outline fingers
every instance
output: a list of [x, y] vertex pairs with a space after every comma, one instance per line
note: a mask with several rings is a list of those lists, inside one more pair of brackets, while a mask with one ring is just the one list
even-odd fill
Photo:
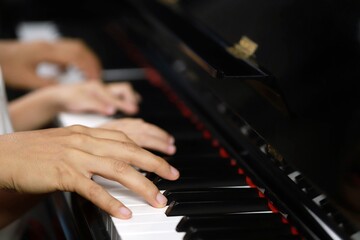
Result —
[[81, 103], [79, 109], [76, 111], [81, 112], [93, 112], [108, 116], [114, 114], [116, 110], [116, 108], [104, 102], [94, 98], [91, 98]]
[[174, 138], [168, 133], [155, 125], [146, 122], [141, 119], [123, 118], [124, 119], [114, 120], [104, 124], [100, 127], [107, 129], [111, 129], [123, 131], [125, 133], [137, 144], [142, 147], [162, 152], [171, 155], [175, 153], [176, 149], [174, 145]]
[[[135, 141], [136, 143], [145, 148], [156, 150], [170, 155], [174, 154], [176, 152], [176, 148], [174, 145], [174, 141], [175, 141], [173, 137], [165, 131], [157, 126], [140, 120], [141, 127], [139, 126], [140, 127], [140, 131], [133, 134], [132, 133], [128, 133], [129, 137]], [[137, 120], [132, 120], [135, 121]]]
[[[167, 199], [161, 194], [156, 186], [149, 180], [127, 163], [123, 161], [111, 158], [90, 155], [84, 152], [78, 151], [76, 154], [77, 158], [82, 159], [83, 166], [79, 166], [80, 169], [87, 169], [93, 174], [99, 175], [103, 177], [120, 183], [127, 188], [143, 197], [150, 204], [155, 207], [163, 207], [167, 204]], [[96, 201], [93, 195], [102, 194], [103, 189], [98, 186], [92, 184], [88, 190], [84, 190], [80, 193], [90, 199], [94, 202], [98, 204], [101, 202], [101, 199]], [[85, 172], [83, 172], [84, 176], [83, 177], [88, 179], [91, 177]], [[115, 210], [123, 206], [116, 203], [112, 203], [116, 205]], [[108, 210], [114, 207], [108, 207], [107, 210]]]
[[[97, 92], [97, 97], [102, 101], [109, 105], [114, 107], [114, 111], [117, 109], [129, 114], [133, 114], [137, 112], [138, 110], [137, 102], [135, 102], [126, 98], [119, 98], [118, 96], [111, 94], [105, 86], [102, 86]], [[129, 97], [132, 94], [128, 92], [126, 93]]]
[[125, 101], [130, 103], [137, 104], [141, 101], [141, 96], [132, 88], [131, 84], [127, 83], [117, 83], [113, 84], [109, 84], [108, 87], [109, 91], [115, 96], [119, 97]]
[[97, 128], [91, 128], [80, 125], [74, 125], [66, 128], [72, 131], [70, 132], [82, 134], [85, 136], [91, 136], [96, 138], [100, 138], [118, 141], [127, 141], [131, 142], [131, 141], [123, 132], [110, 130]]
[[76, 182], [76, 186], [75, 191], [82, 196], [113, 216], [119, 218], [123, 219], [127, 219], [131, 217], [131, 211], [120, 202], [113, 197], [105, 190], [99, 185], [93, 181], [84, 177], [80, 177]]
[[146, 134], [142, 135], [136, 135], [132, 136], [130, 133], [129, 137], [134, 140], [137, 144], [144, 148], [158, 151], [169, 155], [173, 155], [176, 151], [176, 147], [163, 139], [151, 136]]
[[[94, 174], [96, 174], [118, 182], [134, 192], [142, 196], [154, 207], [162, 207], [166, 205], [167, 200], [159, 191], [154, 184], [133, 168], [131, 165], [134, 165], [146, 170], [154, 172], [160, 176], [172, 180], [179, 178], [179, 172], [164, 160], [138, 147], [130, 142], [122, 143], [107, 139], [97, 139], [89, 137], [88, 139], [80, 141], [70, 142], [77, 150], [72, 151], [72, 156], [79, 160], [77, 167], [84, 177], [89, 178]], [[91, 193], [87, 193], [85, 189], [80, 193], [87, 198], [96, 204], [101, 205], [101, 207], [115, 216], [117, 209], [124, 207], [120, 204], [108, 199], [107, 201], [111, 203], [111, 206], [102, 206], [101, 204], [106, 201], [100, 197], [92, 196], [102, 194], [102, 189], [95, 185], [90, 185], [88, 191]], [[116, 149], [117, 155], [113, 153], [109, 153], [110, 149]], [[85, 147], [88, 145], [93, 147], [96, 143], [97, 149]], [[101, 135], [101, 131], [97, 131], [94, 135]], [[104, 143], [110, 146], [108, 149], [104, 148]], [[116, 136], [109, 136], [112, 138], [119, 138]], [[87, 127], [86, 131], [93, 130]], [[105, 131], [107, 136], [107, 134], [111, 131]], [[103, 148], [105, 151], [98, 151]], [[91, 141], [95, 139], [95, 143]]]
[[131, 166], [125, 162], [111, 159], [102, 159], [96, 162], [98, 163], [102, 162], [96, 166], [95, 170], [97, 174], [109, 179], [116, 181], [120, 183], [132, 191], [138, 194], [144, 198], [148, 203], [155, 207], [163, 207], [167, 204], [167, 199], [160, 193], [158, 189], [150, 180], [145, 177]]
[[[110, 135], [109, 130], [99, 129], [95, 129], [80, 127], [76, 127], [85, 129], [82, 134], [76, 134], [73, 139], [69, 140], [69, 144], [78, 149], [96, 156], [107, 157], [123, 161], [147, 171], [153, 172], [162, 177], [173, 181], [179, 177], [179, 172], [171, 166], [163, 159], [141, 148], [124, 135]], [[104, 139], [103, 136], [117, 138], [120, 140]], [[92, 134], [99, 136], [101, 138], [91, 137]], [[95, 148], [92, 146], [98, 146]], [[85, 133], [87, 130], [88, 134]]]

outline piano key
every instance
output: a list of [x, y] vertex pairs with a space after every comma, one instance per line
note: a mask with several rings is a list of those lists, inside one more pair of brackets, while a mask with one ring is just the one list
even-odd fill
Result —
[[161, 208], [156, 208], [152, 207], [147, 204], [143, 204], [145, 205], [136, 205], [131, 207], [130, 210], [132, 211], [132, 215], [134, 216], [138, 215], [155, 214], [163, 214], [164, 212], [165, 211]]
[[176, 218], [172, 219], [170, 217], [170, 220], [165, 222], [153, 222], [149, 223], [129, 224], [124, 225], [117, 223], [115, 223], [115, 227], [117, 228], [118, 232], [125, 232], [128, 234], [126, 235], [133, 234], [138, 234], [140, 228], [142, 234], [156, 233], [161, 232], [169, 232], [169, 230], [171, 230], [175, 231], [177, 225], [180, 219]]
[[[183, 178], [195, 177], [198, 178], [205, 178], [214, 177], [215, 174], [218, 179], [222, 176], [228, 177], [231, 176], [237, 176], [237, 169], [230, 167], [225, 165], [220, 162], [216, 164], [213, 162], [214, 163], [205, 166], [203, 164], [199, 166], [196, 164], [192, 165], [194, 166], [189, 165], [184, 167], [182, 165], [178, 164], [170, 164], [177, 168], [180, 172], [180, 177]], [[147, 178], [153, 181], [159, 177], [154, 173], [147, 173]]]
[[187, 160], [187, 157], [181, 157], [183, 158], [176, 160], [178, 161], [168, 161], [169, 163], [170, 164], [178, 169], [187, 169], [191, 168], [204, 169], [212, 169], [218, 167], [226, 167], [235, 169], [228, 165], [230, 165], [230, 160], [221, 159], [217, 158], [212, 158], [215, 160], [210, 160], [211, 157], [207, 157], [206, 161], [198, 161], [194, 159], [194, 161], [191, 161]]
[[264, 211], [268, 210], [267, 204], [267, 200], [260, 198], [245, 198], [243, 199], [239, 199], [232, 201], [214, 201], [210, 200], [206, 201], [182, 202], [174, 201], [170, 203], [165, 213], [168, 216], [190, 215], [204, 215], [232, 213], [245, 212], [249, 212]]
[[192, 229], [197, 229], [201, 230], [222, 228], [223, 227], [236, 225], [242, 228], [246, 227], [253, 227], [255, 226], [272, 228], [271, 227], [281, 226], [285, 225], [281, 221], [281, 216], [278, 214], [270, 212], [271, 213], [246, 214], [231, 214], [227, 215], [207, 216], [189, 216], [183, 217], [175, 229], [180, 232], [186, 232]]
[[219, 177], [215, 175], [212, 177], [186, 177], [182, 177], [180, 172], [180, 178], [175, 181], [171, 181], [163, 179], [159, 177], [153, 181], [158, 188], [162, 190], [166, 190], [182, 188], [195, 188], [216, 187], [237, 186], [241, 186], [246, 185], [245, 177], [240, 175], [234, 176], [221, 176]]
[[190, 201], [204, 201], [208, 200], [217, 201], [228, 201], [246, 198], [255, 198], [259, 197], [257, 189], [253, 188], [212, 188], [210, 189], [181, 189], [169, 190], [165, 191], [164, 196], [167, 196], [168, 202], [177, 201], [183, 202]]
[[204, 168], [193, 167], [195, 168], [188, 167], [190, 168], [185, 168], [179, 167], [178, 169], [180, 172], [180, 178], [184, 178], [182, 179], [189, 178], [218, 178], [218, 179], [222, 177], [226, 178], [231, 177], [237, 177], [240, 175], [237, 175], [237, 171], [235, 168], [227, 167], [220, 165], [216, 168], [214, 167], [210, 168], [202, 167]]
[[[162, 213], [157, 212], [157, 213], [141, 215], [134, 215], [129, 219], [125, 220], [114, 218], [113, 219], [114, 224], [129, 225], [136, 225], [146, 223], [155, 223], [171, 221], [175, 221], [180, 222], [182, 216], [178, 216], [166, 217], [165, 212], [166, 208], [164, 208]], [[149, 206], [147, 207], [151, 208], [153, 207]]]
[[144, 234], [140, 233], [135, 235], [129, 234], [131, 235], [127, 235], [126, 232], [120, 234], [122, 240], [157, 240], [161, 239], [165, 240], [169, 239], [170, 240], [182, 240], [185, 234], [186, 233], [181, 233], [169, 231], [170, 232], [164, 232], [148, 233]]
[[297, 236], [295, 236], [290, 233], [282, 234], [284, 233], [278, 233], [270, 231], [257, 231], [249, 232], [242, 230], [236, 230], [230, 231], [224, 230], [226, 231], [207, 231], [189, 232], [184, 236], [184, 240], [220, 240], [218, 239], [225, 240], [265, 240], [263, 239], [270, 240], [290, 240], [301, 239]]
[[188, 155], [192, 156], [208, 154], [206, 155], [213, 154], [218, 154], [218, 149], [211, 146], [210, 142], [204, 141], [195, 140], [195, 141], [188, 140], [186, 141], [176, 140], [175, 144], [176, 144], [177, 149], [176, 156], [184, 155]]

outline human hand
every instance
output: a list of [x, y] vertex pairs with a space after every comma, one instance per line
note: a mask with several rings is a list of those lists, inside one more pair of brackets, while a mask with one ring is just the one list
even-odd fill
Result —
[[0, 41], [0, 64], [2, 68], [5, 80], [8, 85], [15, 88], [32, 89], [43, 87], [57, 83], [54, 79], [46, 79], [37, 75], [36, 71], [38, 64], [45, 62], [57, 64], [62, 68], [73, 65], [80, 69], [85, 75], [87, 79], [97, 80], [101, 78], [100, 74], [101, 68], [100, 62], [93, 52], [80, 40], [72, 39], [62, 39], [54, 42], [39, 41], [29, 42], [7, 41]]
[[100, 82], [91, 81], [93, 82], [86, 82], [78, 84], [64, 85], [58, 85], [48, 90], [56, 99], [58, 106], [64, 111], [77, 113], [82, 112], [94, 112], [106, 115], [112, 115], [118, 110], [128, 114], [135, 114], [138, 110], [139, 95], [133, 89], [129, 83], [120, 83], [104, 84]]
[[141, 119], [123, 118], [125, 119], [120, 119], [111, 121], [104, 124], [98, 127], [113, 130], [119, 130], [123, 132], [138, 145], [145, 148], [155, 150], [167, 154], [171, 155], [175, 153], [176, 149], [174, 145], [174, 138], [168, 133], [155, 125], [148, 123]]
[[0, 177], [0, 188], [35, 194], [51, 192], [59, 190], [64, 191], [76, 192], [113, 216], [126, 219], [132, 216], [130, 210], [104, 190], [101, 186], [90, 179], [95, 174], [118, 182], [143, 197], [154, 207], [164, 207], [167, 200], [159, 191], [153, 183], [136, 170], [132, 166], [148, 171], [153, 172], [166, 179], [175, 180], [179, 177], [178, 171], [161, 158], [139, 147], [122, 132], [103, 129], [89, 128], [81, 126], [71, 126], [71, 127], [0, 135], [0, 167], [3, 171]]

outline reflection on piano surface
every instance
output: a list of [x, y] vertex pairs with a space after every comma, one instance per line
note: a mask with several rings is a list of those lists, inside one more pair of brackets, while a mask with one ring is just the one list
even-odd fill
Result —
[[[94, 180], [102, 184], [110, 193], [128, 206], [133, 212], [133, 218], [128, 221], [112, 218], [78, 196], [72, 195], [72, 207], [83, 239], [324, 239], [360, 239], [359, 227], [336, 206], [343, 201], [351, 200], [360, 212], [355, 192], [347, 199], [338, 198], [343, 195], [342, 181], [344, 173], [355, 178], [359, 176], [359, 163], [357, 151], [360, 134], [358, 125], [359, 115], [359, 85], [353, 80], [359, 77], [359, 41], [356, 30], [360, 21], [357, 12], [358, 3], [350, 0], [337, 4], [319, 0], [309, 3], [301, 1], [286, 1], [275, 3], [267, 1], [201, 1], [165, 1], [139, 0], [135, 1], [122, 1], [118, 8], [117, 19], [92, 26], [77, 25], [58, 18], [59, 28], [65, 36], [83, 37], [99, 53], [106, 68], [117, 67], [116, 61], [124, 60], [123, 66], [141, 67], [145, 78], [132, 81], [134, 86], [142, 96], [141, 110], [137, 116], [162, 127], [176, 137], [177, 154], [164, 157], [181, 171], [181, 178], [174, 182], [167, 181], [153, 174], [142, 172], [159, 187], [169, 199], [168, 206], [163, 209], [155, 209], [117, 183], [95, 176]], [[236, 54], [228, 49], [237, 46], [227, 42], [237, 42], [245, 34], [259, 46], [253, 55], [242, 52]], [[347, 5], [353, 7], [345, 19], [341, 12]], [[343, 165], [344, 159], [349, 159], [352, 168]]]

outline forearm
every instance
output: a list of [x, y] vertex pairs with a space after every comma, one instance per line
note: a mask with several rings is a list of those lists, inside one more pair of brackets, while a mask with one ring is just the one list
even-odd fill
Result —
[[6, 190], [0, 190], [0, 229], [6, 226], [14, 221], [20, 217], [28, 211], [32, 207], [40, 201], [45, 196], [44, 194], [38, 195], [25, 194], [14, 192], [10, 192]]
[[44, 89], [33, 92], [10, 103], [9, 110], [10, 117], [15, 131], [23, 131], [37, 129], [43, 126], [48, 123], [57, 115], [60, 110], [60, 107], [56, 100], [57, 96], [52, 87], [49, 87]]

